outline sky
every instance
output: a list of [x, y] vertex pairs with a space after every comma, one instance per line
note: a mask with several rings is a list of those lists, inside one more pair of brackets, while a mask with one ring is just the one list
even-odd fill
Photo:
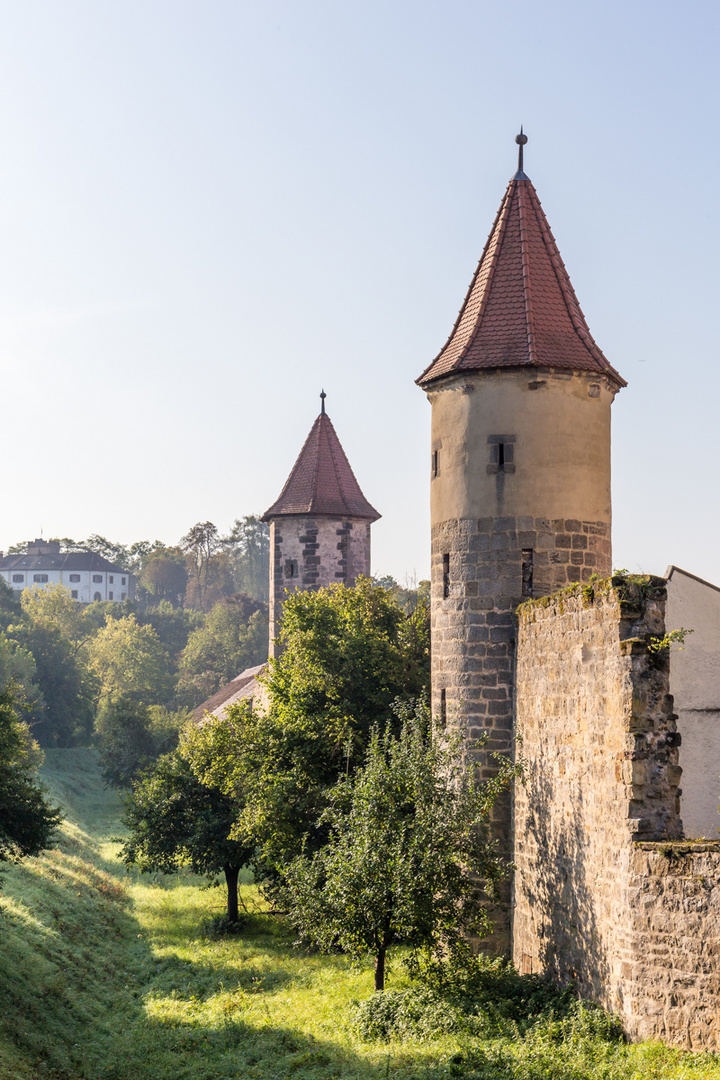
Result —
[[718, 531], [720, 213], [717, 196], [720, 6], [710, 2], [539, 0], [370, 0], [231, 0], [0, 0], [0, 360], [3, 480], [0, 548], [40, 535], [176, 542], [196, 521], [211, 520], [225, 533], [237, 517], [262, 512], [276, 499], [319, 409], [319, 390], [365, 495], [383, 516], [373, 528], [373, 571], [409, 582], [429, 574], [429, 404], [414, 380], [445, 344], [516, 161], [515, 133], [526, 131], [525, 168], [539, 195], [594, 338], [628, 383], [613, 405], [614, 564], [660, 574], [671, 562], [720, 585], [716, 554]]

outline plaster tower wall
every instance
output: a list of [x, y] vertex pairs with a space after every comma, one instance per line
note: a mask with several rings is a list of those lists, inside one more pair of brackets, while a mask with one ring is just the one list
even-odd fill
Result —
[[427, 390], [432, 407], [431, 521], [432, 525], [432, 678], [434, 715], [462, 726], [473, 740], [486, 730], [492, 734], [488, 749], [508, 753], [512, 751], [515, 611], [521, 600], [546, 595], [572, 582], [587, 582], [592, 574], [608, 576], [611, 571], [610, 410], [614, 389], [604, 377], [585, 373], [517, 371], [466, 374], [462, 379], [447, 379]]

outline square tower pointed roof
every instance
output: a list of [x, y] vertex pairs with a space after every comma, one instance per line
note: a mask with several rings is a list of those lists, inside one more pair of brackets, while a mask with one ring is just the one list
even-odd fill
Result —
[[267, 522], [277, 517], [288, 515], [312, 515], [362, 518], [374, 522], [381, 516], [366, 499], [361, 490], [330, 419], [323, 410], [316, 419], [279, 497], [263, 516], [262, 521]]
[[416, 382], [423, 387], [444, 376], [475, 370], [531, 367], [603, 373], [617, 389], [627, 383], [608, 362], [591, 335], [532, 182], [521, 169], [510, 181], [469, 289], [447, 343]]

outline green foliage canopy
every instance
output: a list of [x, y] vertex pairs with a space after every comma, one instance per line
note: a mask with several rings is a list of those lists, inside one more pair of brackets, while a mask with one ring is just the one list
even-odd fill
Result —
[[262, 663], [267, 656], [268, 617], [266, 605], [248, 596], [235, 595], [216, 604], [202, 624], [190, 634], [179, 664], [178, 700], [189, 707], [196, 706], [245, 669]]
[[178, 750], [160, 759], [154, 768], [135, 784], [125, 817], [131, 835], [123, 850], [123, 858], [129, 864], [138, 864], [143, 871], [176, 872], [185, 866], [196, 873], [214, 876], [223, 872], [227, 887], [227, 915], [230, 922], [238, 922], [238, 871], [249, 859], [252, 849], [250, 845], [228, 838], [238, 814], [237, 801], [217, 788], [202, 782], [197, 773], [197, 762], [218, 752], [212, 743], [219, 727], [211, 723], [196, 729], [189, 729]]
[[43, 791], [35, 781], [35, 771], [42, 759], [38, 746], [31, 737], [27, 725], [20, 721], [15, 710], [12, 689], [4, 689], [0, 694], [0, 860], [7, 861], [30, 855], [36, 855], [50, 844], [53, 833], [61, 818], [59, 809], [52, 807]]
[[233, 834], [257, 843], [256, 872], [272, 876], [308, 843], [312, 849], [323, 844], [328, 828], [318, 824], [329, 791], [341, 773], [350, 773], [361, 759], [373, 724], [398, 725], [392, 704], [398, 700], [411, 701], [427, 692], [429, 677], [428, 620], [424, 607], [407, 617], [387, 591], [364, 578], [353, 588], [338, 586], [292, 595], [285, 604], [281, 656], [271, 662], [266, 682], [272, 703], [266, 713], [254, 713], [244, 704], [226, 712], [225, 745], [205, 764], [203, 779], [233, 796], [252, 785], [252, 798], [245, 799]]
[[414, 712], [407, 706], [401, 710], [403, 721], [399, 735], [373, 730], [364, 763], [353, 778], [339, 783], [323, 816], [330, 832], [326, 843], [311, 857], [300, 855], [286, 868], [284, 893], [292, 922], [306, 936], [327, 952], [338, 945], [356, 959], [371, 953], [375, 958], [375, 990], [383, 990], [386, 954], [391, 945], [402, 942], [427, 953], [462, 947], [464, 933], [482, 934], [488, 927], [479, 878], [486, 884], [498, 879], [502, 865], [487, 835], [486, 822], [497, 793], [517, 774], [514, 765], [504, 760], [494, 780], [481, 785], [464, 765], [459, 745], [432, 733], [427, 708], [421, 704]]
[[87, 644], [87, 654], [89, 666], [99, 680], [101, 697], [115, 693], [123, 693], [137, 700], [154, 704], [166, 702], [172, 693], [173, 683], [169, 658], [152, 627], [148, 625], [140, 625], [134, 616], [125, 616], [119, 619], [108, 619], [105, 626]]

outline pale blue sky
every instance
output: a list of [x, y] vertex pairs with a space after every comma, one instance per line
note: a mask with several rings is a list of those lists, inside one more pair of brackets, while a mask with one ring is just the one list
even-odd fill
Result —
[[593, 335], [629, 384], [614, 404], [615, 565], [662, 572], [670, 561], [718, 583], [716, 465], [720, 445], [717, 295], [720, 289], [720, 227], [717, 195], [720, 9], [715, 3], [619, 2], [402, 2], [158, 0], [0, 0], [0, 377], [3, 389], [2, 451], [5, 470], [0, 546], [38, 534], [174, 541], [196, 520], [211, 519], [224, 531], [236, 516], [264, 510], [275, 500], [317, 412], [320, 389], [365, 494], [384, 516], [374, 528], [374, 570], [401, 578], [429, 573], [429, 406], [414, 380], [442, 346], [452, 325], [516, 160], [515, 134], [522, 121], [529, 136], [525, 162], [549, 219]]

